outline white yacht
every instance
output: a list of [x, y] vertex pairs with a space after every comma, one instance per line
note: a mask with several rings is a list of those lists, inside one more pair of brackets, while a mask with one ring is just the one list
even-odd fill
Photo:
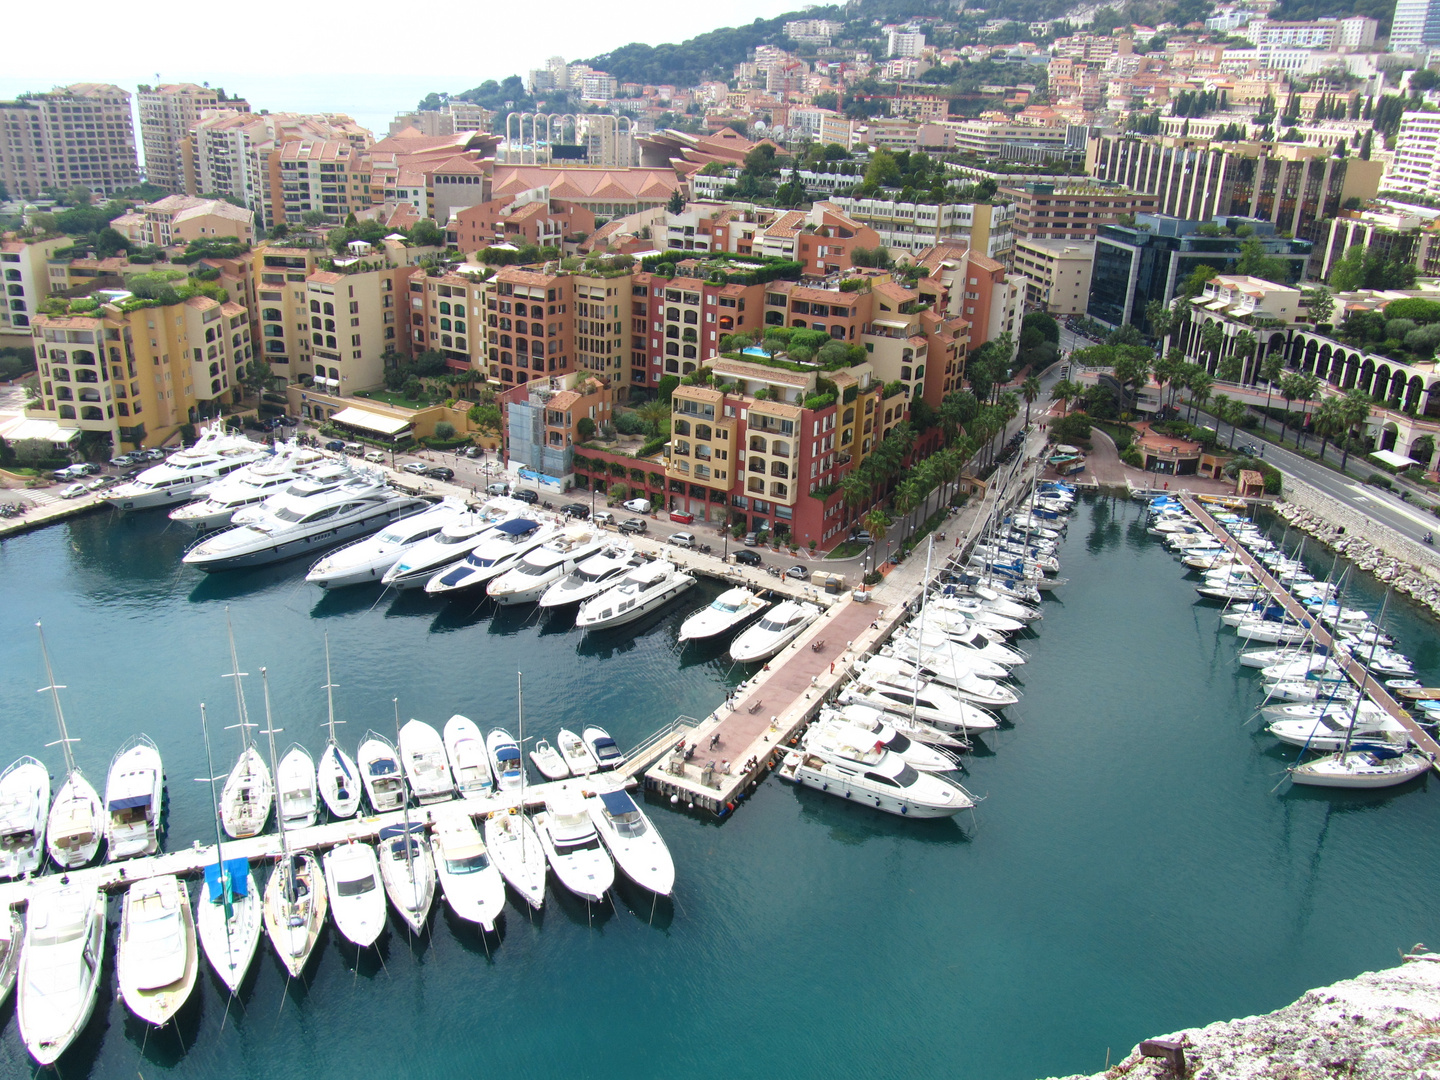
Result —
[[279, 816], [282, 829], [291, 830], [307, 828], [315, 824], [318, 816], [318, 793], [316, 768], [314, 760], [307, 748], [295, 743], [289, 746], [277, 766], [277, 781]]
[[133, 1014], [150, 1024], [161, 1027], [173, 1019], [194, 990], [199, 963], [195, 929], [187, 886], [172, 874], [135, 882], [124, 892], [117, 953], [117, 976], [122, 999]]
[[[479, 924], [487, 932], [495, 930], [495, 922], [505, 905], [505, 883], [470, 815], [462, 812], [446, 812], [437, 816], [431, 841], [435, 867], [447, 904], [457, 917]], [[543, 865], [543, 857], [538, 849], [531, 852], [531, 858]]]
[[1026, 663], [1026, 655], [1013, 647], [995, 642], [973, 627], [958, 633], [945, 633], [934, 631], [927, 625], [923, 634], [913, 624], [899, 631], [892, 640], [897, 652], [913, 653], [918, 646], [927, 652], [954, 655], [958, 658], [969, 658], [976, 661], [985, 661], [1006, 670]]
[[310, 851], [286, 852], [279, 861], [266, 884], [263, 909], [265, 928], [290, 977], [298, 977], [306, 965], [323, 926], [328, 909], [326, 884], [318, 861]]
[[974, 629], [997, 632], [1003, 634], [1013, 634], [1024, 630], [1025, 625], [1022, 621], [985, 609], [981, 606], [971, 608], [967, 611], [935, 605], [927, 607], [926, 622], [926, 631], [935, 630], [944, 633]]
[[500, 812], [490, 815], [484, 822], [484, 836], [488, 852], [507, 883], [536, 911], [543, 907], [546, 879], [546, 858], [533, 825], [522, 810], [516, 809], [508, 813]]
[[337, 461], [327, 461], [306, 469], [278, 491], [274, 492], [258, 503], [236, 510], [229, 524], [236, 526], [251, 524], [263, 520], [276, 509], [295, 499], [312, 497], [330, 492], [353, 480], [357, 475], [349, 458]]
[[581, 605], [576, 618], [576, 626], [586, 631], [606, 629], [631, 622], [662, 606], [695, 584], [696, 579], [665, 560], [660, 559], [635, 567], [622, 576], [608, 589]]
[[371, 533], [424, 506], [426, 501], [390, 487], [380, 475], [359, 474], [332, 490], [310, 496], [282, 496], [278, 505], [250, 524], [236, 526], [201, 540], [187, 551], [182, 562], [210, 572], [264, 565], [304, 555], [354, 537]]
[[1309, 647], [1283, 646], [1271, 649], [1244, 650], [1240, 655], [1239, 662], [1241, 666], [1260, 669], [1302, 658], [1326, 655], [1323, 649], [1313, 649]]
[[636, 553], [630, 545], [612, 542], [599, 551], [580, 561], [569, 574], [549, 586], [538, 600], [540, 608], [553, 608], [586, 601], [608, 588], [616, 577], [643, 563], [644, 557]]
[[206, 532], [229, 525], [237, 511], [257, 504], [282, 490], [306, 471], [327, 460], [319, 450], [285, 443], [274, 453], [251, 463], [201, 487], [194, 492], [199, 498], [173, 510], [168, 515], [171, 520]]
[[[985, 622], [987, 617], [1000, 616], [1022, 624], [1042, 620], [1043, 614], [1038, 607], [1000, 596], [990, 599], [974, 596], [946, 596], [933, 599], [927, 606], [927, 620], [930, 612], [957, 612], [975, 621]], [[1012, 629], [1009, 625], [996, 627], [1008, 630]]]
[[568, 729], [561, 729], [556, 736], [559, 752], [569, 772], [578, 777], [594, 773], [599, 767], [599, 763], [583, 739]]
[[0, 1006], [4, 1005], [15, 986], [24, 934], [24, 921], [17, 908], [10, 907], [7, 915], [0, 917]]
[[1018, 702], [1019, 696], [1010, 688], [943, 659], [927, 655], [914, 660], [894, 655], [878, 655], [867, 662], [867, 671], [877, 680], [886, 675], [897, 685], [913, 684], [916, 677], [934, 686], [943, 688], [962, 701], [992, 709], [1002, 709]]
[[17, 1015], [20, 1034], [32, 1057], [44, 1067], [53, 1064], [74, 1040], [91, 1017], [101, 979], [106, 928], [106, 896], [101, 890], [67, 882], [66, 876], [45, 878], [31, 893], [27, 913], [24, 943], [19, 963]]
[[243, 857], [206, 864], [195, 920], [200, 943], [210, 964], [232, 995], [237, 993], [256, 953], [263, 922], [262, 903], [248, 860]]
[[105, 799], [109, 817], [107, 829], [107, 861], [154, 854], [158, 849], [158, 829], [162, 805], [164, 778], [163, 767], [157, 747], [146, 735], [138, 734], [130, 738], [115, 755], [108, 773]]
[[1259, 712], [1268, 720], [1299, 720], [1314, 721], [1324, 717], [1334, 717], [1348, 724], [1350, 716], [1355, 715], [1363, 722], [1376, 721], [1389, 715], [1380, 705], [1367, 697], [1356, 704], [1353, 697], [1348, 701], [1319, 701], [1297, 702], [1263, 706]]
[[543, 523], [530, 518], [513, 518], [500, 523], [480, 538], [478, 543], [460, 560], [432, 574], [425, 584], [426, 593], [433, 595], [448, 595], [482, 586], [513, 568], [527, 553], [543, 544], [557, 534], [559, 528], [552, 523]]
[[411, 789], [420, 805], [452, 799], [456, 789], [446, 754], [446, 748], [440, 735], [432, 726], [412, 718], [400, 730], [398, 742], [399, 756]]
[[1311, 628], [1285, 622], [1257, 618], [1239, 622], [1235, 627], [1237, 636], [1243, 640], [1273, 643], [1290, 643], [1297, 644], [1307, 639], [1312, 632]]
[[563, 757], [548, 740], [540, 739], [528, 753], [536, 767], [547, 780], [561, 780], [569, 777], [571, 772]]
[[937, 638], [926, 635], [925, 640], [907, 628], [898, 633], [881, 650], [880, 655], [910, 665], [918, 664], [930, 672], [942, 672], [953, 677], [970, 674], [989, 679], [1009, 678], [1010, 672], [1006, 666], [981, 656], [979, 651], [955, 645], [943, 637]]
[[883, 719], [872, 720], [873, 726], [853, 723], [835, 710], [823, 710], [819, 720], [813, 727], [817, 748], [828, 753], [842, 754], [850, 748], [859, 748], [867, 753], [877, 750], [883, 750], [896, 755], [918, 771], [942, 773], [956, 770], [959, 762], [952, 755], [903, 735]]
[[[66, 771], [65, 778], [51, 803], [44, 831], [49, 855], [62, 870], [76, 869], [89, 863], [96, 855], [105, 831], [104, 805], [95, 790], [75, 763], [70, 744], [79, 740], [70, 739], [60, 700], [42, 630], [37, 624], [48, 685], [39, 691], [51, 695]], [[4, 782], [0, 777], [0, 804], [4, 801]], [[0, 866], [8, 856], [0, 845]]]
[[599, 793], [598, 797], [585, 799], [591, 820], [619, 868], [636, 883], [658, 895], [667, 896], [672, 892], [675, 879], [674, 863], [667, 846], [649, 818], [625, 790]]
[[326, 589], [379, 582], [389, 570], [424, 542], [438, 536], [445, 526], [452, 524], [466, 512], [464, 502], [448, 496], [441, 502], [401, 517], [376, 535], [352, 542], [321, 557], [308, 570], [305, 580]]
[[741, 633], [730, 645], [730, 655], [736, 662], [759, 662], [774, 656], [796, 639], [820, 614], [820, 609], [812, 603], [785, 600], [766, 613], [754, 624]]
[[1300, 679], [1283, 680], [1265, 684], [1267, 698], [1281, 701], [1302, 703], [1311, 702], [1353, 702], [1357, 691], [1347, 681], [1340, 679], [1307, 677]]
[[375, 851], [367, 842], [351, 841], [336, 846], [323, 856], [325, 882], [330, 907], [338, 929], [344, 937], [360, 948], [368, 947], [375, 942], [385, 925], [386, 900], [379, 876], [379, 865]]
[[495, 794], [518, 793], [522, 784], [523, 764], [518, 745], [508, 731], [497, 727], [486, 736], [486, 748], [495, 782]]
[[501, 522], [522, 516], [529, 508], [523, 503], [503, 497], [492, 500], [477, 510], [468, 510], [442, 526], [439, 532], [411, 547], [383, 574], [381, 580], [385, 586], [402, 590], [424, 587], [437, 570], [450, 566], [469, 553], [482, 538]]
[[110, 489], [105, 496], [106, 501], [115, 508], [125, 511], [167, 506], [186, 501], [201, 487], [270, 454], [268, 449], [238, 434], [226, 434], [218, 423], [204, 431], [194, 446], [176, 451], [164, 461], [142, 471], [129, 480]]
[[406, 802], [406, 791], [398, 758], [394, 748], [384, 737], [372, 731], [368, 731], [358, 747], [357, 764], [372, 808], [377, 814], [398, 809]]
[[488, 795], [493, 789], [494, 781], [484, 740], [477, 725], [466, 717], [456, 714], [445, 723], [443, 737], [447, 758], [461, 797]]
[[1350, 713], [1335, 712], [1322, 714], [1313, 719], [1272, 720], [1265, 730], [1285, 743], [1321, 752], [1336, 752], [1344, 749], [1347, 736], [1355, 743], [1383, 743], [1406, 747], [1409, 741], [1408, 732], [1399, 722], [1384, 714], [1378, 717], [1370, 715], [1356, 717], [1352, 726]]
[[436, 883], [436, 870], [429, 847], [425, 842], [425, 826], [417, 822], [382, 827], [379, 833], [379, 867], [386, 894], [393, 906], [413, 932], [417, 934], [423, 931], [434, 898]]
[[592, 725], [583, 729], [582, 738], [596, 760], [601, 771], [616, 769], [625, 762], [626, 758], [615, 741], [604, 728]]
[[244, 737], [242, 754], [226, 780], [221, 796], [221, 815], [226, 834], [237, 839], [258, 835], [267, 823], [272, 806], [274, 790], [269, 769], [258, 750]]
[[47, 768], [33, 757], [25, 756], [10, 765], [0, 776], [0, 878], [22, 878], [38, 872], [45, 858], [45, 831], [50, 801], [50, 780]]
[[316, 768], [316, 778], [321, 796], [332, 817], [341, 819], [353, 816], [359, 808], [362, 783], [356, 762], [332, 738], [323, 750]]
[[801, 749], [788, 751], [778, 770], [781, 779], [860, 803], [894, 815], [921, 818], [949, 817], [974, 806], [974, 801], [960, 784], [936, 773], [921, 773], [889, 751], [853, 749], [853, 754], [829, 756], [818, 748], [822, 740], [817, 740], [813, 749], [808, 738]]
[[580, 562], [600, 551], [606, 542], [604, 535], [588, 524], [569, 526], [543, 544], [527, 552], [511, 569], [489, 581], [486, 590], [491, 599], [503, 606], [537, 602], [550, 588], [575, 570]]
[[882, 672], [872, 675], [859, 671], [856, 681], [842, 693], [841, 701], [853, 700], [924, 721], [944, 731], [962, 734], [979, 731], [994, 730], [998, 725], [996, 718], [982, 708], [957, 698], [945, 688], [921, 679], [891, 677]]
[[[944, 731], [923, 721], [890, 711], [883, 707], [859, 702], [849, 702], [833, 710], [834, 715], [844, 722], [871, 732], [879, 739], [884, 739], [886, 729], [893, 730], [897, 736], [941, 751], [949, 757], [970, 747], [968, 741], [961, 735]], [[887, 748], [899, 750], [899, 746], [891, 746], [887, 738]]]
[[770, 606], [770, 602], [744, 586], [737, 586], [724, 591], [708, 605], [697, 610], [687, 617], [681, 625], [678, 639], [681, 644], [693, 640], [704, 640], [722, 635], [736, 629], [756, 616]]
[[1390, 787], [1405, 783], [1428, 772], [1432, 765], [1428, 755], [1401, 747], [1361, 744], [1352, 744], [1349, 750], [1315, 759], [1291, 768], [1290, 773], [1294, 783], [1311, 786], [1369, 789]]
[[602, 846], [594, 824], [578, 794], [562, 788], [546, 799], [544, 812], [536, 815], [534, 824], [547, 860], [562, 884], [573, 893], [589, 902], [600, 902], [614, 881], [614, 864]]

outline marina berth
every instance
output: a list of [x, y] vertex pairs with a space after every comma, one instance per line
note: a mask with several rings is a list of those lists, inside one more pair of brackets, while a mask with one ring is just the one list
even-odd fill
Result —
[[521, 518], [528, 508], [522, 503], [504, 497], [491, 500], [477, 510], [467, 510], [443, 525], [437, 533], [413, 545], [383, 573], [381, 580], [386, 587], [402, 590], [423, 588], [436, 571], [452, 565], [466, 556], [496, 526], [504, 521]]
[[130, 511], [170, 506], [190, 499], [199, 488], [269, 455], [270, 451], [240, 434], [227, 434], [218, 420], [203, 431], [193, 446], [173, 452], [164, 462], [145, 469], [130, 479], [110, 489], [104, 500], [117, 510]]
[[305, 580], [326, 589], [340, 588], [381, 581], [388, 571], [425, 541], [432, 539], [466, 512], [463, 501], [447, 496], [440, 503], [418, 509], [399, 518], [375, 535], [354, 541], [321, 557], [308, 570]]
[[407, 823], [381, 827], [378, 839], [378, 858], [380, 874], [388, 900], [413, 933], [422, 933], [433, 902], [437, 880], [436, 867], [426, 837], [423, 823]]
[[398, 757], [394, 748], [387, 739], [372, 730], [367, 731], [359, 746], [356, 761], [372, 809], [378, 813], [399, 809], [406, 801], [406, 792]]
[[612, 543], [579, 561], [568, 574], [548, 586], [538, 601], [539, 607], [546, 609], [581, 603], [603, 592], [620, 575], [644, 563], [646, 559], [635, 552], [629, 544]]
[[743, 586], [736, 586], [723, 592], [707, 605], [694, 612], [681, 624], [678, 641], [682, 644], [692, 640], [707, 640], [737, 629], [758, 615], [770, 606], [770, 602]]
[[442, 737], [433, 727], [412, 718], [400, 730], [398, 744], [399, 755], [412, 792], [420, 805], [449, 799], [455, 794], [455, 786]]
[[697, 583], [695, 577], [682, 571], [665, 559], [658, 559], [632, 569], [616, 579], [613, 585], [600, 594], [582, 604], [576, 616], [576, 626], [588, 632], [607, 629], [630, 623], [662, 607]]
[[777, 604], [732, 641], [729, 651], [731, 658], [738, 662], [760, 662], [775, 656], [797, 638], [820, 614], [819, 608], [809, 602], [786, 600]]
[[604, 535], [589, 525], [574, 525], [566, 528], [543, 544], [527, 552], [512, 568], [488, 582], [486, 594], [500, 606], [537, 602], [548, 589], [575, 570], [579, 562], [601, 550], [605, 543]]
[[188, 891], [184, 883], [171, 874], [139, 881], [127, 888], [122, 904], [117, 955], [117, 970], [120, 993], [128, 1009], [139, 1018], [156, 1027], [171, 1022], [194, 990], [198, 967], [198, 947]]
[[102, 962], [106, 928], [106, 897], [98, 888], [66, 884], [63, 877], [47, 877], [30, 894], [18, 973], [17, 1016], [19, 1031], [29, 1053], [42, 1067], [54, 1064], [88, 1022], [92, 1014], [103, 973]]
[[667, 845], [651, 820], [627, 791], [618, 790], [583, 799], [592, 822], [619, 869], [637, 884], [660, 896], [669, 896], [673, 890], [675, 879], [675, 866]]
[[582, 734], [585, 744], [596, 760], [601, 771], [612, 770], [624, 764], [625, 756], [613, 738], [602, 728], [594, 725], [585, 727]]
[[[505, 881], [469, 814], [448, 811], [437, 813], [431, 843], [434, 865], [447, 906], [460, 918], [477, 924], [487, 932], [493, 931], [505, 903]], [[537, 843], [528, 857], [541, 868], [541, 890], [543, 894], [543, 857]]]
[[456, 714], [446, 722], [443, 734], [444, 745], [451, 772], [461, 797], [487, 795], [493, 790], [494, 780], [484, 739], [477, 725], [466, 717]]
[[599, 903], [614, 882], [614, 864], [602, 845], [596, 829], [578, 793], [560, 788], [547, 798], [544, 811], [535, 816], [534, 826], [549, 865], [562, 885], [587, 902]]
[[286, 443], [280, 445], [273, 454], [263, 457], [195, 490], [196, 499], [171, 511], [168, 515], [171, 521], [190, 526], [203, 533], [230, 525], [235, 514], [245, 508], [255, 505], [282, 490], [298, 477], [329, 462], [319, 450]]
[[0, 776], [0, 878], [22, 878], [38, 872], [45, 858], [45, 830], [50, 802], [50, 782], [48, 772], [44, 765], [32, 757], [25, 756], [12, 763]]
[[536, 831], [528, 816], [519, 809], [491, 813], [484, 821], [484, 838], [487, 850], [504, 879], [521, 899], [536, 911], [542, 909], [545, 893], [547, 860]]
[[112, 861], [155, 854], [159, 847], [158, 831], [163, 793], [164, 775], [159, 750], [145, 734], [137, 734], [125, 742], [112, 760], [107, 779], [105, 801], [109, 817], [107, 825], [107, 860]]
[[434, 595], [450, 595], [480, 587], [516, 566], [524, 555], [543, 544], [557, 534], [559, 528], [552, 523], [544, 523], [528, 518], [513, 518], [500, 523], [484, 535], [468, 554], [458, 561], [432, 574], [425, 584], [426, 593]]
[[340, 933], [358, 948], [370, 947], [377, 940], [385, 925], [386, 898], [380, 882], [378, 861], [374, 848], [364, 842], [353, 841], [332, 847], [323, 857], [325, 883], [330, 909]]
[[280, 761], [277, 771], [277, 784], [280, 827], [287, 830], [303, 829], [314, 825], [318, 816], [318, 788], [315, 762], [308, 749], [298, 744], [291, 744]]

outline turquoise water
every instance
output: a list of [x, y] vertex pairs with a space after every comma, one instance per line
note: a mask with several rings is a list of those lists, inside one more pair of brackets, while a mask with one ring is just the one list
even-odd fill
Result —
[[[65, 1078], [262, 1075], [463, 1077], [494, 1068], [531, 1077], [615, 1077], [632, 1074], [822, 1077], [936, 1075], [1017, 1080], [1099, 1068], [1146, 1035], [1283, 1006], [1308, 988], [1395, 962], [1397, 949], [1440, 938], [1432, 898], [1440, 887], [1436, 784], [1429, 779], [1388, 794], [1272, 793], [1287, 760], [1245, 721], [1259, 698], [1256, 681], [1236, 674], [1234, 635], [1217, 631], [1217, 609], [1193, 605], [1193, 580], [1145, 531], [1134, 504], [1100, 502], [1083, 508], [1061, 555], [1070, 584], [1046, 609], [1012, 721], [969, 761], [968, 788], [987, 797], [974, 814], [951, 822], [905, 822], [770, 781], [724, 826], [651, 807], [678, 863], [677, 897], [662, 905], [622, 887], [616, 911], [588, 912], [552, 887], [544, 913], [533, 921], [514, 905], [488, 944], [437, 906], [428, 940], [412, 945], [394, 922], [379, 953], [359, 957], [329, 930], [303, 984], [287, 985], [267, 941], [239, 1001], [229, 1006], [208, 971], [178, 1030], [146, 1034], [109, 987], [81, 1044], [60, 1062]], [[244, 671], [268, 664], [280, 738], [322, 745], [323, 631], [330, 631], [343, 736], [353, 746], [367, 725], [392, 731], [391, 705], [436, 724], [458, 710], [486, 726], [515, 720], [514, 672], [524, 669], [527, 734], [599, 718], [626, 745], [679, 712], [708, 712], [739, 675], [717, 657], [676, 652], [677, 619], [702, 599], [593, 645], [522, 610], [496, 613], [361, 590], [322, 597], [293, 565], [207, 579], [176, 567], [184, 536], [157, 518], [96, 516], [6, 542], [0, 549], [0, 712], [9, 760], [54, 739], [32, 622], [42, 616], [83, 766], [98, 780], [125, 734], [145, 729], [166, 755], [172, 848], [210, 831], [196, 705], [206, 699], [216, 724], [233, 722], [223, 611], [230, 604]], [[1433, 630], [1407, 610], [1389, 620], [1429, 682], [1440, 677]], [[9, 1003], [0, 1014], [0, 1072], [20, 1076], [28, 1065]], [[260, 712], [258, 678], [250, 678], [250, 706]]]

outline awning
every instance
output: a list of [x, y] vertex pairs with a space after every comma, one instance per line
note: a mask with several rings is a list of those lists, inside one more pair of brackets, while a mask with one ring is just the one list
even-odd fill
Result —
[[21, 440], [39, 440], [59, 444], [67, 444], [74, 441], [80, 434], [80, 428], [63, 428], [50, 420], [21, 417], [6, 424], [0, 424], [0, 436], [10, 442]]
[[334, 414], [330, 419], [334, 422], [351, 425], [387, 435], [393, 436], [410, 427], [412, 420], [372, 412], [354, 407], [347, 407]]
[[151, 802], [151, 795], [139, 795], [141, 796], [124, 797], [111, 800], [108, 804], [108, 808], [111, 812], [148, 806]]
[[617, 818], [627, 814], [636, 813], [638, 809], [628, 793], [621, 791], [601, 792], [600, 798], [607, 812], [613, 817]]
[[1376, 450], [1370, 456], [1385, 465], [1398, 469], [1421, 464], [1408, 456], [1401, 455], [1389, 450]]

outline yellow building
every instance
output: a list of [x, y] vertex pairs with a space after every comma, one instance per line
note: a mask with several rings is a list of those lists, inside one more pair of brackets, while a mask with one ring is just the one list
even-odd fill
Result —
[[[52, 290], [47, 262], [56, 250], [73, 245], [73, 239], [65, 235], [46, 239], [7, 239], [0, 242], [0, 276], [4, 282], [4, 304], [0, 306], [0, 344], [15, 345], [29, 345], [31, 322]], [[12, 336], [18, 340], [7, 340]]]
[[257, 337], [256, 348], [271, 366], [275, 374], [293, 383], [301, 373], [310, 373], [310, 331], [306, 289], [307, 278], [318, 268], [318, 260], [330, 254], [324, 249], [265, 244], [253, 251], [250, 256], [255, 293], [254, 319]]

